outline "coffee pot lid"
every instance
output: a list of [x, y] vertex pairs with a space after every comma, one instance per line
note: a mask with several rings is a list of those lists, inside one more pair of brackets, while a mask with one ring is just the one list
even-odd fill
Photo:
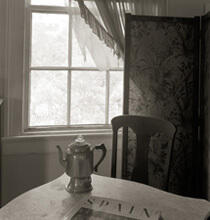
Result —
[[91, 146], [90, 144], [86, 142], [82, 135], [78, 135], [75, 141], [68, 145], [68, 146], [70, 150], [71, 151], [75, 153], [81, 153], [86, 152], [90, 150], [90, 146]]

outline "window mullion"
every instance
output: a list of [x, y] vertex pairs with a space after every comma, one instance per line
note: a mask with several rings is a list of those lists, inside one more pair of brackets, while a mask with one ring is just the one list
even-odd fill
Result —
[[71, 71], [69, 68], [68, 73], [68, 83], [67, 87], [68, 85], [67, 94], [67, 125], [70, 126], [70, 122], [71, 118], [70, 120], [71, 110]]
[[31, 73], [31, 68], [30, 70], [31, 64], [31, 43], [32, 35], [31, 37], [32, 29], [32, 21], [31, 23], [32, 17], [32, 12], [30, 8], [27, 8], [26, 13], [25, 21], [25, 26], [27, 27], [25, 30], [24, 35], [25, 39], [24, 40], [26, 41], [24, 53], [24, 73], [23, 82], [24, 88], [23, 97], [23, 101], [24, 105], [22, 113], [23, 117], [22, 126], [23, 124], [22, 131], [29, 127], [29, 121], [30, 113], [29, 115], [30, 107], [30, 95], [31, 89], [30, 91], [31, 83], [30, 77]]
[[[68, 108], [67, 111], [67, 125], [70, 126], [71, 122], [71, 93], [72, 85], [71, 87], [72, 83], [72, 72], [71, 68], [72, 64], [72, 14], [69, 13], [69, 40], [68, 57], [68, 68], [69, 66], [68, 74], [68, 88], [67, 92], [68, 90], [67, 98], [68, 100], [67, 105], [68, 103], [67, 108]], [[69, 0], [69, 7], [71, 7], [71, 1]]]
[[110, 88], [110, 71], [107, 70], [106, 73], [106, 90], [105, 105], [105, 124], [108, 124], [109, 122], [109, 104]]
[[46, 6], [42, 5], [42, 6], [35, 5], [31, 5], [30, 8], [34, 11], [32, 12], [37, 12], [52, 13], [60, 13], [64, 14], [62, 13], [67, 13], [66, 7], [58, 6]]

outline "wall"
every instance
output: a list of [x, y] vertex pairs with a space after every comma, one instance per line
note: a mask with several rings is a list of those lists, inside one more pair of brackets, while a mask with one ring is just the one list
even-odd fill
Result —
[[206, 3], [210, 1], [208, 0], [168, 0], [169, 4], [168, 10], [168, 14], [169, 16], [180, 17], [190, 17], [199, 16], [204, 14], [204, 3]]
[[[60, 176], [66, 170], [60, 165], [58, 157], [58, 152], [55, 145], [60, 145], [63, 150], [63, 156], [65, 157], [66, 153], [67, 145], [75, 140], [76, 135], [56, 136], [55, 135], [50, 137], [41, 136], [27, 137], [22, 137], [4, 138], [3, 145], [2, 170], [2, 201], [3, 205], [5, 204], [15, 197], [26, 191], [43, 184], [48, 182]], [[86, 134], [84, 136], [85, 140], [93, 146], [99, 144], [104, 143], [107, 149], [107, 154], [104, 160], [100, 166], [97, 174], [106, 176], [110, 176], [111, 170], [111, 134], [101, 135], [102, 134], [94, 135]], [[98, 161], [101, 154], [101, 150], [94, 150], [94, 158], [95, 162], [94, 164]], [[120, 159], [118, 165], [118, 177], [120, 172]], [[119, 146], [121, 146], [121, 142], [119, 139]], [[119, 149], [119, 156], [121, 152]]]
[[6, 21], [5, 0], [1, 0], [0, 3], [0, 97], [3, 97], [4, 95], [4, 82], [5, 64], [5, 27]]
[[[169, 16], [178, 17], [191, 17], [204, 15], [208, 10], [205, 10], [205, 3], [210, 4], [210, 0], [168, 0], [168, 14]], [[208, 8], [209, 9], [209, 5]]]
[[[50, 138], [46, 137], [42, 137], [4, 138], [2, 151], [3, 155], [2, 160], [2, 195], [3, 204], [5, 204], [15, 197], [24, 192], [39, 185], [43, 184], [57, 177], [65, 171], [60, 165], [58, 161], [58, 155], [55, 148], [56, 144], [59, 144], [65, 148], [69, 142], [72, 142], [75, 138], [75, 136], [51, 136]], [[204, 3], [210, 2], [210, 0], [169, 0], [168, 15], [170, 16], [185, 17], [192, 17], [204, 14]], [[5, 55], [5, 40], [6, 6], [6, 1], [15, 2], [22, 2], [22, 0], [0, 0], [0, 28], [1, 32], [0, 37], [0, 97], [4, 95], [4, 91]], [[111, 134], [103, 135], [90, 135], [85, 136], [86, 140], [93, 145], [104, 142], [108, 150], [108, 154], [104, 162], [99, 168], [99, 174], [104, 175], [110, 175], [111, 143]], [[96, 154], [96, 158], [100, 155]]]

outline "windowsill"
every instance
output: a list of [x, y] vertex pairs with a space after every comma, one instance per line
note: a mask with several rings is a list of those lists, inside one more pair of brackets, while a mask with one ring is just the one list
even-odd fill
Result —
[[[50, 154], [58, 154], [56, 147], [58, 145], [64, 148], [66, 148], [70, 142], [71, 144], [75, 140], [78, 135], [83, 135], [85, 140], [93, 146], [99, 144], [104, 143], [107, 149], [107, 151], [111, 151], [112, 141], [112, 129], [106, 129], [102, 130], [82, 131], [80, 132], [78, 131], [74, 133], [52, 133], [44, 134], [37, 132], [38, 133], [19, 135], [21, 136], [2, 137], [2, 155], [6, 156], [36, 154], [43, 154], [41, 155]], [[122, 137], [122, 133], [119, 129], [119, 137]]]
[[2, 137], [2, 141], [4, 142], [17, 141], [25, 141], [30, 140], [30, 141], [39, 139], [39, 140], [43, 139], [44, 140], [62, 140], [63, 138], [74, 137], [79, 136], [77, 135], [82, 135], [86, 137], [90, 137], [97, 136], [97, 138], [102, 137], [108, 136], [112, 135], [112, 129], [110, 128], [108, 129], [101, 129], [75, 130], [70, 130], [72, 131], [67, 130], [63, 131], [64, 130], [56, 131], [29, 131], [23, 132], [23, 134], [22, 135], [7, 137]]

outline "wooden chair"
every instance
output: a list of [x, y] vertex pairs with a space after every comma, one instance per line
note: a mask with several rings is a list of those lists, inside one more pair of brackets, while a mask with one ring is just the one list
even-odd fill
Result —
[[[149, 159], [149, 150], [151, 142], [151, 139], [156, 133], [163, 134], [167, 137], [166, 143], [164, 147], [166, 151], [164, 154], [166, 156], [164, 161], [162, 161], [164, 165], [163, 177], [161, 189], [166, 190], [168, 187], [169, 171], [171, 154], [173, 146], [174, 138], [176, 132], [176, 128], [174, 124], [166, 120], [155, 118], [143, 116], [135, 115], [121, 115], [113, 118], [111, 121], [113, 132], [112, 155], [111, 177], [116, 177], [117, 152], [118, 132], [119, 128], [123, 127], [123, 132], [122, 165], [122, 173], [125, 172], [125, 166], [127, 165], [128, 145], [128, 128], [131, 128], [136, 135], [136, 141], [135, 160], [133, 170], [131, 174], [131, 180], [149, 185], [148, 162], [152, 162], [152, 158]], [[125, 174], [123, 174], [122, 178], [125, 179]], [[158, 161], [158, 158], [155, 159]]]

